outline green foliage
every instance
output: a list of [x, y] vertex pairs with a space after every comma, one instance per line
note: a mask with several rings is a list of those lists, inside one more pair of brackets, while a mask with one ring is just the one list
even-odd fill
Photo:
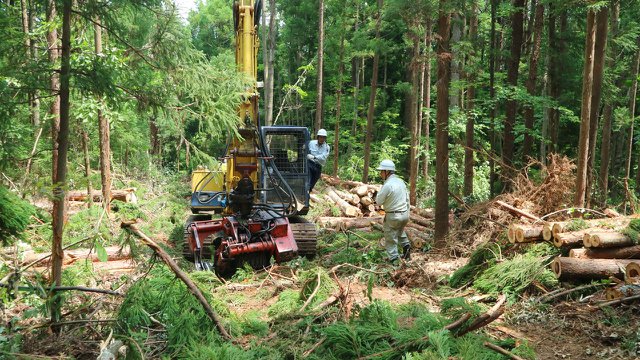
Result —
[[589, 226], [584, 219], [580, 218], [576, 218], [578, 219], [572, 219], [566, 226], [567, 231], [577, 231], [585, 229], [587, 229]]
[[[327, 271], [322, 268], [318, 267], [314, 269], [303, 271], [300, 273], [299, 278], [302, 284], [300, 292], [300, 300], [305, 301], [305, 303], [317, 287], [318, 289], [312, 300], [306, 308], [311, 309], [316, 305], [324, 301], [337, 290], [337, 286], [332, 278]], [[320, 282], [318, 285], [318, 279]]]
[[4, 187], [0, 185], [0, 239], [5, 246], [11, 244], [12, 237], [20, 237], [31, 220], [31, 216], [35, 214], [35, 209], [27, 202], [21, 199]]
[[500, 294], [507, 294], [512, 300], [524, 291], [532, 282], [537, 281], [548, 287], [555, 286], [558, 282], [553, 273], [549, 270], [544, 258], [535, 257], [528, 254], [523, 255], [519, 254], [512, 259], [506, 260], [491, 267], [476, 279], [474, 283], [475, 288], [485, 293], [497, 295]]
[[628, 225], [622, 232], [631, 238], [635, 245], [640, 243], [640, 219], [632, 219]]
[[300, 295], [298, 291], [288, 289], [281, 292], [278, 298], [277, 302], [270, 306], [268, 310], [268, 315], [273, 318], [288, 314], [296, 310], [301, 306], [302, 306], [303, 302], [300, 298]]
[[[153, 341], [147, 337], [151, 334], [144, 329], [161, 326], [163, 335], [162, 339], [167, 344], [166, 355], [172, 357], [181, 356], [192, 349], [201, 351], [213, 351], [223, 343], [216, 330], [215, 326], [203, 310], [202, 306], [181, 281], [177, 280], [172, 272], [163, 266], [155, 265], [148, 276], [134, 284], [127, 293], [118, 313], [118, 320], [127, 337], [134, 339], [143, 346], [143, 351], [147, 351], [145, 341]], [[242, 332], [238, 324], [227, 308], [224, 299], [211, 297], [201, 275], [197, 275], [198, 282], [208, 301], [214, 309], [222, 318], [226, 326], [234, 336]], [[212, 347], [207, 350], [203, 346]]]
[[466, 265], [455, 271], [451, 276], [449, 280], [449, 286], [456, 288], [468, 283], [473, 280], [476, 276], [487, 268], [495, 259], [500, 253], [500, 246], [494, 243], [490, 243], [479, 247], [472, 253]]

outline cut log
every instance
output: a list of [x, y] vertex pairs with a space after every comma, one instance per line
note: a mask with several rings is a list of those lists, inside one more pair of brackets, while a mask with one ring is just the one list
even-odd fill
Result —
[[367, 185], [361, 185], [352, 189], [351, 192], [356, 194], [360, 197], [368, 196], [369, 190], [369, 186]]
[[626, 297], [640, 295], [640, 285], [634, 284], [624, 284], [613, 287], [605, 289], [605, 294], [606, 300], [611, 300], [620, 299]]
[[413, 212], [418, 215], [427, 219], [433, 219], [435, 216], [434, 210], [430, 208], [420, 208], [415, 206], [411, 206], [410, 208], [411, 212]]
[[547, 223], [546, 222], [543, 226], [542, 234], [543, 238], [543, 240], [548, 241], [552, 240], [553, 238], [552, 228], [553, 224]]
[[324, 201], [324, 199], [320, 199], [322, 198], [314, 194], [310, 194], [310, 200], [315, 203], [323, 203]]
[[504, 208], [513, 214], [519, 217], [525, 217], [532, 220], [542, 222], [542, 220], [538, 217], [524, 210], [518, 209], [502, 201], [498, 200], [495, 203]]
[[367, 217], [359, 218], [337, 217], [321, 217], [316, 220], [316, 224], [322, 227], [327, 228], [337, 229], [338, 230], [343, 229], [347, 229], [369, 227], [373, 223], [377, 223], [381, 224], [383, 220], [383, 217]]
[[563, 233], [559, 233], [556, 235], [554, 235], [553, 242], [554, 246], [561, 248], [575, 248], [582, 247], [583, 245], [584, 238], [586, 234], [584, 230], [580, 231]]
[[335, 189], [331, 186], [327, 186], [325, 190], [327, 196], [338, 205], [343, 214], [349, 217], [355, 217], [362, 216], [362, 213], [360, 209], [350, 204], [339, 196]]
[[422, 232], [426, 234], [428, 232], [432, 231], [432, 229], [430, 229], [421, 225], [417, 224], [418, 223], [409, 222], [406, 227], [412, 228]]
[[570, 250], [568, 254], [568, 257], [572, 258], [585, 259], [589, 259], [589, 257], [587, 255], [587, 249], [583, 248], [575, 248]]
[[587, 258], [617, 259], [640, 259], [640, 245], [633, 246], [616, 248], [592, 248], [586, 249], [585, 254]]
[[625, 280], [630, 283], [632, 282], [636, 282], [640, 281], [640, 264], [639, 262], [631, 261], [625, 268]]
[[[583, 220], [589, 228], [601, 228], [602, 231], [614, 229], [622, 229], [626, 227], [629, 223], [632, 217], [618, 217], [616, 218], [594, 219]], [[553, 223], [552, 232], [554, 237], [559, 233], [568, 232], [567, 227], [573, 222], [567, 221], [565, 222], [559, 222]]]
[[543, 225], [515, 225], [515, 238], [516, 242], [532, 242], [540, 240], [543, 240]]
[[374, 200], [369, 196], [364, 196], [360, 198], [360, 203], [364, 206], [368, 206], [373, 204], [374, 202]]
[[621, 216], [618, 212], [613, 209], [609, 208], [608, 208], [603, 211], [603, 212], [607, 217], [612, 218], [620, 217]]
[[[66, 250], [64, 253], [63, 264], [69, 265], [79, 260], [88, 260], [92, 262], [98, 262], [99, 260], [95, 249], [75, 249], [73, 250]], [[114, 261], [128, 259], [130, 258], [130, 252], [128, 248], [124, 249], [118, 246], [111, 246], [105, 248], [107, 256], [107, 261]], [[51, 253], [38, 253], [30, 251], [25, 253], [21, 265], [24, 266]], [[49, 258], [39, 263], [45, 266], [49, 266], [50, 258]]]
[[[129, 203], [137, 203], [137, 198], [135, 194], [136, 188], [129, 188], [127, 189], [115, 190], [111, 190], [111, 200], [116, 200]], [[67, 193], [67, 199], [70, 201], [88, 201], [88, 196], [86, 191], [72, 190]], [[92, 193], [92, 199], [94, 202], [98, 202], [102, 201], [102, 194], [100, 190], [93, 190]]]
[[580, 259], [565, 257], [557, 257], [551, 264], [551, 269], [559, 280], [587, 280], [606, 279], [613, 276], [619, 279], [623, 280], [625, 276], [625, 267], [633, 260], [607, 259]]
[[515, 242], [516, 244], [516, 229], [514, 224], [512, 224], [508, 227], [507, 232], [507, 237], [510, 243], [514, 244]]
[[365, 207], [364, 205], [363, 208], [364, 210], [369, 213], [376, 213], [376, 210], [375, 205], [371, 204], [370, 204]]
[[424, 227], [430, 228], [434, 226], [433, 225], [432, 221], [429, 220], [418, 215], [410, 213], [410, 221], [418, 224]]
[[622, 247], [627, 246], [634, 245], [633, 240], [625, 234], [617, 232], [608, 232], [601, 231], [597, 232], [588, 232], [590, 236], [589, 244], [585, 247], [594, 248], [603, 248]]
[[367, 186], [371, 190], [378, 192], [383, 185], [371, 184], [366, 184], [361, 182], [348, 180], [344, 180], [324, 174], [321, 177], [324, 182], [330, 185], [335, 186], [348, 187], [352, 187]]

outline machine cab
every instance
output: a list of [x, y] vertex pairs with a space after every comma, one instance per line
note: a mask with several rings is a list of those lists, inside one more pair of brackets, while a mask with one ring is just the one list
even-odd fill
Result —
[[[307, 158], [310, 135], [309, 131], [306, 127], [286, 126], [263, 126], [261, 130], [265, 145], [273, 159], [273, 163], [281, 175], [283, 180], [287, 183], [295, 195], [299, 215], [305, 215], [309, 209], [309, 172]], [[262, 187], [269, 190], [263, 192], [263, 202], [277, 208], [290, 201], [286, 191], [281, 185], [273, 182], [272, 177], [268, 172], [274, 170], [264, 165], [261, 177]]]

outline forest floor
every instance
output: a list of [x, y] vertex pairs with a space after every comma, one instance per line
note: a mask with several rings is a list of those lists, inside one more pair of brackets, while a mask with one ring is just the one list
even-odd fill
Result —
[[[66, 245], [88, 237], [92, 240], [73, 247], [74, 251], [100, 252], [111, 245], [131, 249], [127, 258], [103, 262], [75, 261], [65, 267], [63, 281], [69, 285], [108, 289], [126, 296], [115, 296], [78, 292], [65, 297], [65, 318], [69, 322], [58, 337], [49, 331], [44, 296], [48, 275], [46, 266], [24, 272], [20, 284], [30, 286], [32, 290], [3, 294], [4, 305], [0, 318], [0, 353], [12, 358], [95, 358], [112, 338], [129, 339], [148, 358], [177, 356], [171, 342], [181, 342], [171, 337], [171, 317], [151, 305], [154, 296], [135, 292], [139, 284], [152, 281], [153, 276], [166, 276], [169, 282], [156, 285], [161, 289], [156, 298], [170, 293], [177, 280], [169, 274], [159, 272], [160, 262], [154, 255], [119, 228], [120, 221], [136, 217], [142, 230], [165, 248], [215, 300], [214, 306], [230, 322], [237, 321], [244, 330], [236, 330], [236, 344], [247, 349], [260, 346], [277, 348], [295, 358], [306, 358], [316, 352], [319, 359], [335, 351], [319, 337], [313, 328], [321, 322], [332, 323], [353, 319], [373, 302], [383, 302], [395, 307], [418, 303], [427, 312], [439, 313], [444, 300], [460, 297], [489, 309], [496, 302], [497, 294], [484, 294], [469, 284], [454, 289], [448, 286], [449, 276], [467, 263], [469, 253], [478, 241], [477, 237], [464, 239], [470, 248], [462, 254], [459, 242], [444, 249], [432, 249], [430, 244], [413, 252], [411, 259], [395, 267], [387, 263], [380, 241], [382, 233], [374, 229], [366, 231], [347, 231], [320, 230], [317, 256], [312, 260], [300, 259], [284, 264], [275, 264], [263, 271], [239, 270], [234, 277], [223, 282], [213, 276], [192, 271], [194, 265], [181, 259], [182, 221], [187, 218], [186, 199], [167, 193], [168, 186], [161, 190], [140, 186], [140, 204], [118, 204], [111, 215], [105, 215], [99, 207], [87, 209], [79, 204], [72, 204], [66, 231]], [[635, 306], [598, 309], [592, 302], [602, 298], [602, 292], [584, 293], [546, 305], [535, 300], [545, 291], [533, 284], [522, 293], [509, 298], [504, 314], [476, 332], [488, 340], [507, 340], [533, 348], [536, 359], [627, 359], [635, 357], [639, 348], [639, 309]], [[23, 253], [33, 250], [36, 258], [46, 253], [49, 230], [44, 220], [32, 226], [24, 240]], [[122, 316], [135, 302], [146, 303], [147, 323], [136, 331], [123, 329]], [[301, 305], [313, 287], [320, 289], [309, 307], [311, 316], [302, 317], [288, 311]], [[459, 217], [452, 226], [454, 235], [470, 230], [464, 222], [469, 218]], [[326, 311], [320, 302], [338, 294], [338, 300]], [[328, 209], [319, 207], [310, 217], [326, 215]], [[450, 359], [485, 358], [483, 354], [473, 357], [451, 355]], [[182, 289], [178, 304], [191, 297]], [[15, 252], [19, 245], [3, 249], [4, 254]], [[510, 252], [524, 252], [527, 248], [515, 246]], [[45, 200], [37, 203], [46, 211], [49, 206]], [[490, 238], [485, 241], [504, 242], [503, 238]], [[285, 333], [292, 328], [298, 329], [295, 335]], [[286, 302], [291, 293], [296, 297], [292, 302]]]

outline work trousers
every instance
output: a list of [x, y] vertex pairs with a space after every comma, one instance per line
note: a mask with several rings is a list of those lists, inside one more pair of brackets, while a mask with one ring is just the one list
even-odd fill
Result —
[[398, 241], [403, 248], [410, 244], [409, 240], [404, 229], [409, 220], [409, 212], [407, 211], [402, 213], [387, 213], [384, 219], [383, 226], [385, 241], [385, 246], [389, 259], [392, 261], [399, 258], [398, 247]]
[[321, 177], [322, 169], [321, 165], [314, 161], [310, 160], [308, 160], [310, 173], [310, 184], [309, 191], [310, 193], [313, 189], [315, 185], [320, 178]]

